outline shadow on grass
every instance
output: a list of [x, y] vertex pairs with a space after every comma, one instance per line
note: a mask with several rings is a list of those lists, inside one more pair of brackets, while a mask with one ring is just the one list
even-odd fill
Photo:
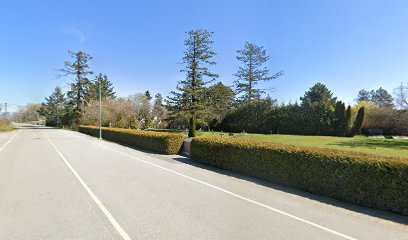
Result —
[[355, 148], [362, 148], [375, 149], [378, 147], [391, 149], [389, 150], [408, 150], [408, 140], [402, 140], [386, 139], [382, 139], [366, 138], [368, 139], [364, 139], [354, 140], [345, 142], [341, 142], [331, 143], [327, 145]]

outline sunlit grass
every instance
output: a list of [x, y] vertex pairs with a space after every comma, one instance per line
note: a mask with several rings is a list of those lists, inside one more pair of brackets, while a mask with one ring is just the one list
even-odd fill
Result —
[[0, 132], [6, 132], [14, 130], [14, 127], [10, 125], [6, 126], [0, 126]]
[[[378, 155], [396, 157], [408, 157], [408, 140], [387, 139], [373, 138], [362, 136], [356, 136], [352, 138], [344, 137], [320, 136], [283, 135], [279, 134], [234, 134], [234, 136], [229, 136], [229, 133], [224, 133], [223, 138], [232, 138], [253, 140], [267, 142], [276, 142], [288, 144], [306, 146], [310, 147], [329, 148], [369, 153]], [[210, 136], [221, 137], [219, 132], [202, 132], [201, 135]]]

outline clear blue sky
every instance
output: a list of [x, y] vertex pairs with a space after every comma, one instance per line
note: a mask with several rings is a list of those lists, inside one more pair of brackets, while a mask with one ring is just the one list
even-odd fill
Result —
[[148, 90], [155, 94], [159, 92], [166, 96], [170, 90], [174, 89], [177, 81], [184, 77], [179, 71], [184, 48], [185, 31], [201, 28], [216, 32], [214, 36], [217, 65], [212, 69], [221, 76], [219, 80], [229, 85], [235, 80], [233, 74], [237, 69], [236, 50], [242, 48], [246, 40], [264, 46], [271, 58], [267, 65], [274, 72], [283, 70], [286, 75], [263, 86], [267, 88], [275, 87], [276, 92], [270, 92], [271, 96], [285, 102], [297, 100], [314, 83], [323, 82], [342, 100], [351, 104], [360, 88], [369, 89], [383, 87], [390, 91], [401, 82], [408, 82], [408, 1], [360, 0], [280, 1], [120, 1], [23, 1], [2, 1], [0, 8], [0, 102], [10, 102], [13, 111], [18, 105], [41, 102], [57, 85], [66, 86], [64, 80], [55, 78], [56, 72], [68, 58], [67, 50], [84, 50], [95, 57], [91, 65], [94, 71], [107, 74], [113, 82], [119, 97]]

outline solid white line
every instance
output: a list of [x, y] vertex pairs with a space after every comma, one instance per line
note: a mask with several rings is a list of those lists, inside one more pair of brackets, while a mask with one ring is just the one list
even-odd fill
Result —
[[58, 149], [44, 133], [42, 133], [47, 140], [58, 154], [74, 175], [80, 183], [97, 205], [105, 215], [111, 223], [113, 226], [124, 240], [132, 240], [124, 230], [114, 218], [103, 204], [92, 191], [76, 171], [66, 159]]
[[345, 239], [352, 240], [359, 240], [354, 238], [318, 224], [296, 216], [281, 210], [272, 207], [253, 200], [219, 187], [183, 174], [156, 164], [139, 158], [129, 154], [113, 149], [104, 145], [85, 138], [79, 137], [82, 139], [103, 147], [110, 150], [127, 156], [135, 159], [139, 161], [150, 165], [155, 167], [191, 180], [225, 193], [240, 199], [256, 205], [267, 209], [283, 215], [301, 222], [306, 224], [328, 232], [341, 237]]
[[17, 131], [17, 133], [4, 144], [0, 149], [1, 152], [14, 138], [18, 135], [19, 131]]

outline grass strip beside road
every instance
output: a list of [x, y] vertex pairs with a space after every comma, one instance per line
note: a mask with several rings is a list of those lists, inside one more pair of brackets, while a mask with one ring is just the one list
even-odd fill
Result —
[[10, 125], [6, 126], [0, 126], [0, 132], [6, 132], [13, 131], [15, 129], [14, 126]]

